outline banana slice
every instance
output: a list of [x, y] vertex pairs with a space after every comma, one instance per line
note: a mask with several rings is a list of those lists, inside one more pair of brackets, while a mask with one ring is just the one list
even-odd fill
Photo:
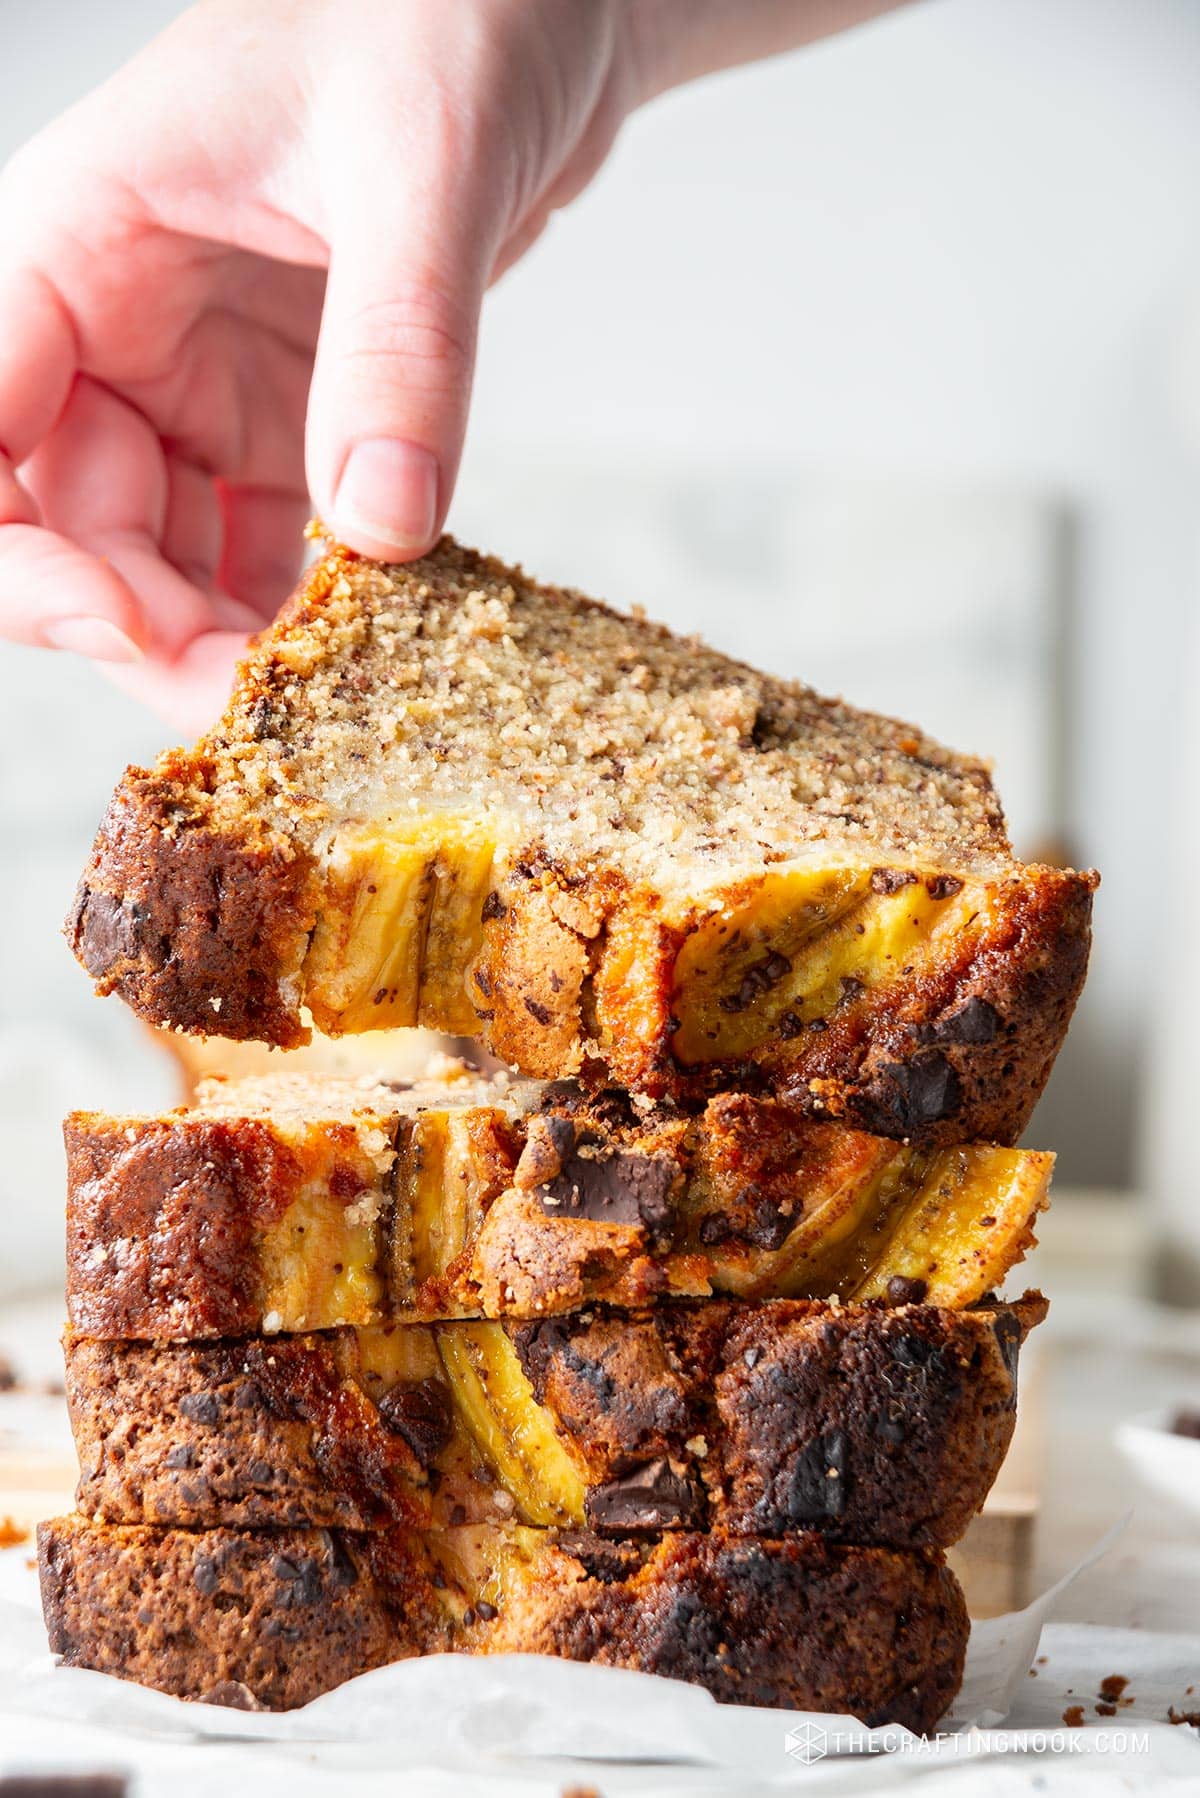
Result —
[[437, 1332], [441, 1362], [453, 1391], [457, 1416], [466, 1426], [480, 1452], [514, 1500], [519, 1514], [526, 1522], [542, 1526], [583, 1525], [586, 1484], [581, 1469], [537, 1401], [502, 1325], [493, 1322], [459, 1323]]

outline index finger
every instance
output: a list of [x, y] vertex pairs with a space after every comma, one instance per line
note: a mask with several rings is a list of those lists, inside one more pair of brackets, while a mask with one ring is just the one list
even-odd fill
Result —
[[25, 461], [56, 421], [65, 406], [78, 366], [75, 329], [67, 304], [49, 276], [31, 262], [12, 267], [0, 267], [0, 453], [15, 467]]

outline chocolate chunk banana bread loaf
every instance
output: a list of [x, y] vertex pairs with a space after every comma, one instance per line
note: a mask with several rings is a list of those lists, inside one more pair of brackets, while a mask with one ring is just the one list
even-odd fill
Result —
[[197, 746], [126, 774], [103, 821], [68, 927], [74, 949], [102, 991], [118, 990], [145, 1017], [190, 1031], [293, 1045], [305, 1038], [304, 1006], [329, 1034], [416, 1023], [473, 1036], [530, 1076], [597, 1075], [644, 1093], [699, 1103], [716, 1089], [772, 1090], [812, 1115], [911, 1141], [1016, 1140], [1058, 1051], [1085, 972], [1093, 876], [1014, 862], [987, 769], [904, 726], [770, 677], [651, 624], [528, 578], [449, 541], [408, 567], [380, 566], [331, 546], [245, 661], [225, 717]]
[[360, 1672], [415, 1654], [444, 1651], [542, 1653], [662, 1674], [702, 1685], [724, 1702], [841, 1712], [927, 1731], [940, 1719], [958, 1688], [968, 1628], [961, 1592], [939, 1555], [833, 1545], [812, 1534], [779, 1541], [686, 1531], [623, 1544], [580, 1533], [484, 1527], [426, 1534], [399, 1529], [369, 1535], [333, 1530], [235, 1531], [95, 1525], [75, 1515], [40, 1526], [39, 1562], [51, 1649], [70, 1665], [97, 1668], [187, 1697], [284, 1709], [299, 1705]]

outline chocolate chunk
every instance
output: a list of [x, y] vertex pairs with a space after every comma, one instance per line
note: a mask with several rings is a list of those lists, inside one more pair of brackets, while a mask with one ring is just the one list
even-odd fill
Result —
[[279, 1553], [272, 1558], [270, 1569], [280, 1583], [279, 1603], [285, 1608], [317, 1605], [322, 1595], [322, 1585], [320, 1569], [316, 1560], [308, 1556], [293, 1559]]
[[214, 1426], [220, 1422], [222, 1409], [221, 1399], [218, 1394], [211, 1390], [184, 1394], [179, 1401], [179, 1412], [191, 1422], [206, 1426]]
[[214, 1558], [204, 1554], [198, 1554], [194, 1557], [192, 1574], [194, 1585], [202, 1597], [209, 1597], [218, 1589], [219, 1578]]
[[186, 1470], [195, 1465], [195, 1450], [191, 1444], [184, 1443], [174, 1445], [167, 1453], [165, 1457], [165, 1467], [174, 1470]]
[[746, 971], [736, 992], [721, 996], [718, 1001], [719, 1008], [728, 1013], [739, 1013], [745, 1010], [758, 998], [770, 990], [791, 971], [791, 961], [780, 952], [773, 952], [760, 962], [753, 965]]
[[876, 1415], [874, 1422], [874, 1432], [882, 1440], [893, 1445], [901, 1445], [907, 1438], [907, 1430], [902, 1413], [882, 1412]]
[[323, 1533], [329, 1571], [333, 1584], [337, 1587], [345, 1589], [357, 1584], [359, 1579], [359, 1568], [340, 1536], [328, 1530]]
[[591, 1490], [585, 1502], [586, 1519], [597, 1530], [611, 1533], [648, 1531], [678, 1527], [699, 1527], [703, 1520], [702, 1498], [695, 1484], [685, 1476], [677, 1474], [666, 1459], [658, 1459], [639, 1466], [623, 1476]]
[[484, 1600], [478, 1600], [475, 1605], [476, 1614], [480, 1621], [489, 1622], [495, 1619], [498, 1614], [497, 1607]]
[[137, 961], [145, 948], [144, 931], [150, 920], [150, 908], [143, 904], [125, 900], [106, 892], [85, 888], [82, 892], [72, 920], [72, 938], [78, 955], [89, 973], [98, 976], [111, 971], [114, 965], [126, 960]]
[[794, 1194], [781, 1195], [777, 1192], [766, 1191], [752, 1182], [739, 1190], [735, 1204], [746, 1216], [743, 1232], [746, 1241], [755, 1247], [770, 1251], [778, 1250], [788, 1238], [803, 1214], [803, 1202]]
[[894, 868], [876, 868], [871, 872], [870, 885], [873, 892], [883, 895], [891, 895], [907, 886], [917, 882], [918, 876], [914, 871]]
[[904, 1135], [918, 1133], [929, 1125], [954, 1113], [961, 1104], [961, 1084], [954, 1069], [940, 1050], [921, 1049], [906, 1062], [884, 1064], [865, 1090], [868, 1113], [873, 1109], [879, 1114], [881, 1133], [893, 1132], [897, 1125]]
[[777, 1023], [778, 1035], [784, 1040], [791, 1040], [800, 1034], [803, 1029], [803, 1022], [797, 1013], [789, 1009], [783, 1012]]
[[936, 900], [942, 900], [956, 895], [962, 891], [964, 883], [960, 878], [945, 874], [928, 877], [925, 884], [930, 897]]
[[733, 1233], [732, 1227], [727, 1217], [720, 1213], [714, 1213], [704, 1216], [700, 1223], [698, 1232], [700, 1241], [707, 1246], [714, 1246], [729, 1240]]
[[847, 1445], [844, 1433], [838, 1429], [815, 1438], [796, 1453], [787, 1501], [787, 1513], [791, 1522], [798, 1525], [817, 1523], [844, 1515], [847, 1499]]
[[278, 735], [285, 714], [281, 711], [277, 718], [275, 705], [271, 697], [265, 694], [257, 698], [250, 709], [248, 719], [250, 733], [255, 740], [261, 742]]
[[922, 1027], [920, 1037], [923, 1042], [939, 1042], [952, 1044], [985, 1045], [995, 1040], [1000, 1031], [1000, 1017], [995, 1007], [982, 997], [973, 994], [958, 1009], [933, 1023]]
[[453, 1415], [449, 1396], [441, 1381], [435, 1378], [428, 1378], [417, 1382], [401, 1383], [392, 1388], [379, 1400], [378, 1411], [385, 1425], [403, 1438], [422, 1467], [428, 1467], [449, 1441], [453, 1425]]
[[481, 917], [484, 922], [492, 921], [504, 917], [507, 912], [507, 908], [501, 899], [497, 891], [491, 889], [484, 900], [481, 912]]
[[626, 1578], [637, 1563], [638, 1555], [633, 1545], [605, 1538], [586, 1530], [560, 1531], [557, 1540], [561, 1548], [580, 1562], [588, 1576], [604, 1583], [610, 1583]]
[[523, 999], [524, 1006], [528, 1013], [542, 1026], [549, 1026], [552, 1020], [552, 1013], [550, 1009], [527, 994]]
[[886, 1295], [888, 1303], [893, 1306], [924, 1303], [929, 1287], [924, 1279], [904, 1276], [898, 1274], [890, 1277], [887, 1284]]
[[537, 1198], [547, 1215], [642, 1226], [653, 1236], [669, 1236], [672, 1218], [671, 1193], [677, 1177], [676, 1163], [666, 1156], [649, 1156], [622, 1151], [592, 1160], [573, 1153], [557, 1177], [535, 1189]]
[[995, 1318], [993, 1327], [1001, 1353], [1007, 1369], [1015, 1385], [1022, 1337], [1021, 1328], [1017, 1318], [1009, 1311], [1001, 1311]]

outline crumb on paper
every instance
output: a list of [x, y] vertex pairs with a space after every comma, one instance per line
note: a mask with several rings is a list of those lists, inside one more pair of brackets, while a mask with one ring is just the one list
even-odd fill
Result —
[[1117, 1714], [1118, 1708], [1126, 1708], [1135, 1702], [1133, 1694], [1127, 1694], [1129, 1677], [1118, 1674], [1111, 1674], [1101, 1680], [1096, 1708], [1099, 1714], [1108, 1716]]
[[[1177, 1711], [1173, 1705], [1168, 1707], [1168, 1722], [1173, 1725], [1187, 1725], [1200, 1730], [1200, 1711]], [[1188, 1693], [1194, 1692], [1194, 1687], [1188, 1687]]]
[[0, 1548], [13, 1547], [28, 1541], [31, 1533], [29, 1529], [18, 1526], [10, 1516], [0, 1517]]
[[1085, 1721], [1084, 1707], [1080, 1704], [1074, 1704], [1066, 1708], [1062, 1714], [1062, 1722], [1069, 1728], [1079, 1728], [1083, 1726]]

